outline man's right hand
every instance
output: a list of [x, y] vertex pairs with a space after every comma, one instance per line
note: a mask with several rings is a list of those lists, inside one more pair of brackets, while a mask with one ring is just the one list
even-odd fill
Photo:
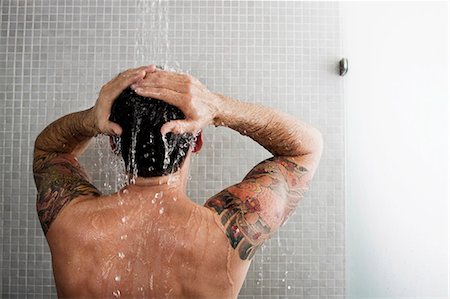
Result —
[[130, 86], [138, 95], [158, 99], [177, 107], [185, 114], [186, 119], [170, 121], [162, 126], [161, 131], [163, 135], [169, 132], [180, 134], [187, 132], [196, 135], [200, 130], [212, 123], [220, 108], [220, 97], [210, 91], [197, 79], [189, 75], [162, 70], [156, 70], [155, 72], [147, 73], [145, 78]]

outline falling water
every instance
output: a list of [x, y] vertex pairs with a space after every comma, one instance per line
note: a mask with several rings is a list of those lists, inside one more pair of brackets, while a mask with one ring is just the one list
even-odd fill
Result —
[[[139, 0], [137, 4], [137, 17], [135, 41], [135, 66], [153, 64], [161, 66], [166, 69], [171, 69], [168, 62], [173, 62], [168, 41], [168, 29], [167, 2], [160, 0]], [[122, 159], [108, 151], [103, 152], [109, 142], [103, 138], [97, 138], [97, 144], [99, 149], [100, 165], [108, 165], [100, 170], [105, 172], [105, 188], [107, 193], [111, 193], [119, 188], [123, 188], [126, 183], [134, 183], [137, 175], [136, 158], [136, 138], [139, 131], [139, 119], [132, 133], [132, 142], [130, 152], [130, 168], [125, 170]], [[111, 290], [113, 297], [117, 298], [121, 297], [120, 283], [124, 274], [119, 271], [113, 275], [115, 287]], [[170, 163], [169, 156], [171, 149], [165, 138], [164, 139], [165, 150], [164, 169]], [[162, 205], [163, 192], [162, 191], [155, 194], [152, 203], [159, 201], [160, 206], [159, 213], [164, 214], [164, 208]], [[119, 195], [118, 205], [122, 206], [126, 198], [128, 192], [125, 187]], [[128, 225], [130, 215], [123, 214], [119, 219], [121, 225]], [[119, 246], [117, 254], [117, 259], [127, 261], [128, 258]], [[120, 242], [127, 242], [128, 237], [126, 233], [120, 236]], [[146, 158], [151, 159], [155, 159], [150, 151]], [[130, 270], [131, 261], [128, 261], [128, 266], [126, 270]], [[141, 286], [138, 290], [143, 294], [144, 290]], [[155, 136], [148, 136], [151, 141]], [[153, 273], [152, 280], [151, 289], [153, 289]], [[128, 173], [130, 177], [125, 176], [124, 173]], [[171, 183], [175, 182], [172, 177]]]
[[125, 165], [122, 158], [112, 152], [110, 145], [109, 137], [105, 135], [98, 135], [94, 140], [93, 148], [97, 151], [98, 157], [98, 163], [94, 163], [95, 170], [97, 175], [99, 176], [99, 180], [104, 183], [100, 186], [101, 192], [107, 194], [112, 193], [120, 189], [126, 185], [127, 181], [126, 173], [125, 169]]
[[137, 24], [135, 40], [136, 57], [135, 59], [136, 65], [156, 64], [164, 67], [164, 68], [168, 67], [172, 57], [169, 45], [168, 36], [168, 27], [169, 25], [167, 13], [167, 1], [161, 0], [139, 0], [137, 7], [138, 12], [137, 19]]

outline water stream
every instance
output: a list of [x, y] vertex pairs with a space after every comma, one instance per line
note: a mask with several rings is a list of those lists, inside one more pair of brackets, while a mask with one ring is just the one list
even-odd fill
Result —
[[[179, 64], [175, 60], [169, 43], [168, 30], [169, 32], [168, 3], [163, 0], [139, 0], [137, 4], [135, 40], [135, 66], [154, 64], [161, 66], [165, 69], [181, 71]], [[97, 136], [95, 145], [98, 150], [99, 160], [98, 167], [102, 181], [104, 181], [103, 189], [104, 193], [112, 193], [121, 188], [123, 195], [119, 193], [118, 206], [123, 206], [128, 190], [124, 187], [128, 184], [133, 184], [137, 171], [135, 164], [135, 149], [131, 149], [130, 169], [126, 170], [122, 158], [105, 149], [109, 148], [109, 137], [103, 136]], [[121, 290], [121, 282], [131, 270], [135, 261], [129, 261], [125, 254], [127, 246], [128, 234], [121, 234], [119, 244], [124, 244], [123, 249], [119, 247], [115, 258], [126, 263], [128, 266], [121, 270], [116, 270], [110, 277], [113, 287], [110, 294], [115, 298], [120, 298], [123, 294]], [[255, 259], [257, 263], [254, 267], [257, 273], [256, 285], [264, 288], [264, 279], [262, 265], [270, 262], [270, 256], [264, 257], [264, 245]], [[159, 214], [163, 216], [165, 212], [164, 203], [164, 194], [161, 190], [150, 199], [152, 204], [158, 205]], [[231, 288], [234, 289], [234, 283], [230, 274], [231, 270], [230, 258], [232, 252], [228, 250], [226, 263], [227, 275]], [[171, 149], [166, 139], [163, 138], [165, 149], [164, 169], [170, 163], [169, 156]], [[119, 217], [120, 225], [126, 226], [132, 216], [124, 214]], [[154, 283], [158, 278], [156, 273], [150, 273], [149, 290], [153, 291]], [[168, 185], [176, 185], [181, 178], [176, 175], [172, 175], [167, 182]], [[186, 229], [191, 222], [196, 210], [192, 210], [189, 220], [185, 227]], [[280, 277], [282, 282], [286, 283], [288, 273], [287, 271]], [[138, 286], [137, 290], [144, 296], [144, 286]], [[136, 143], [136, 135], [139, 131], [135, 131], [133, 135], [133, 148]], [[178, 265], [183, 268], [189, 267], [189, 262]], [[177, 201], [177, 197], [173, 196], [170, 200]], [[190, 173], [187, 180], [192, 180]], [[147, 158], [152, 159], [150, 152]], [[169, 297], [171, 289], [166, 293]], [[210, 142], [211, 148], [215, 145]], [[150, 140], [155, 136], [149, 136]], [[128, 171], [130, 176], [125, 175]]]

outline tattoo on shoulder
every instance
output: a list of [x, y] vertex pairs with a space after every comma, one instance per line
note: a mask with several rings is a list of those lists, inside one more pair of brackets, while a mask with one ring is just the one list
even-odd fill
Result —
[[238, 249], [241, 260], [251, 259], [257, 250], [263, 243], [270, 232], [270, 228], [266, 222], [256, 214], [260, 210], [260, 206], [258, 198], [247, 197], [243, 200], [226, 190], [223, 191], [207, 201], [206, 207], [213, 209], [219, 214], [221, 222], [225, 229], [225, 233], [233, 249]]
[[237, 250], [242, 260], [251, 259], [257, 250], [288, 218], [296, 208], [306, 189], [305, 182], [302, 178], [309, 171], [304, 167], [298, 165], [287, 158], [279, 157], [273, 157], [262, 162], [256, 166], [252, 170], [244, 179], [242, 183], [230, 187], [211, 198], [204, 205], [213, 210], [219, 215], [221, 223], [224, 227], [226, 235], [232, 247]]
[[50, 154], [43, 154], [35, 156], [33, 166], [34, 177], [38, 193], [36, 206], [40, 223], [46, 235], [51, 224], [56, 218], [58, 214], [69, 202], [78, 197], [84, 195], [93, 195], [97, 196], [101, 195], [100, 191], [90, 183], [86, 174], [74, 156], [67, 154], [61, 154], [54, 153]]

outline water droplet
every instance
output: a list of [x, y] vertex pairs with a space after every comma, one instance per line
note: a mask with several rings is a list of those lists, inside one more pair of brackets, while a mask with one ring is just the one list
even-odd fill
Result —
[[122, 240], [126, 240], [127, 239], [127, 235], [125, 235], [127, 234], [123, 235], [119, 238]]
[[162, 208], [164, 207], [160, 208], [159, 213], [162, 214], [164, 213], [164, 208]]
[[180, 177], [179, 175], [170, 175], [169, 179], [168, 179], [167, 183], [169, 186], [173, 186], [175, 184], [179, 181]]
[[119, 252], [118, 255], [118, 256], [120, 259], [124, 259], [125, 255], [123, 252]]
[[153, 274], [151, 274], [150, 281], [150, 287], [152, 291], [153, 289]]
[[157, 192], [155, 195], [155, 199], [159, 199], [162, 198], [163, 194], [163, 191], [159, 191], [161, 192]]
[[121, 280], [121, 276], [120, 275], [116, 275], [115, 277], [115, 281], [118, 282]]
[[172, 198], [175, 203], [177, 201], [177, 197], [176, 196]]
[[146, 152], [144, 155], [144, 158], [148, 158], [149, 156], [148, 152], [147, 154]]
[[122, 223], [126, 223], [128, 220], [128, 216], [125, 216], [121, 218]]
[[287, 287], [290, 291], [291, 287], [289, 284]]
[[126, 189], [123, 189], [122, 193], [123, 191], [123, 194], [127, 194], [130, 192]]
[[112, 293], [115, 298], [119, 298], [121, 295], [121, 294], [120, 290], [115, 290], [117, 291], [113, 291]]
[[283, 277], [282, 282], [285, 282], [285, 279]]
[[121, 206], [125, 203], [121, 200], [118, 200], [118, 205]]

